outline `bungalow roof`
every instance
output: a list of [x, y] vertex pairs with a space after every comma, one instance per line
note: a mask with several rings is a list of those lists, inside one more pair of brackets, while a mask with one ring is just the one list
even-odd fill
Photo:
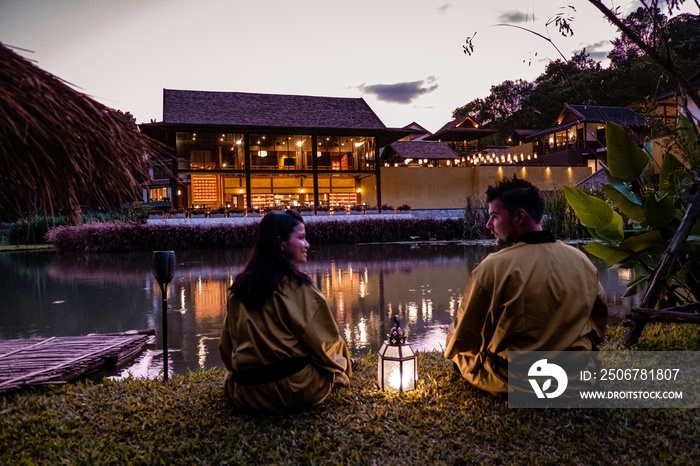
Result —
[[446, 144], [442, 142], [432, 141], [397, 141], [389, 145], [391, 151], [396, 155], [402, 158], [429, 159], [457, 159], [461, 157]]
[[496, 132], [496, 130], [482, 128], [469, 117], [464, 117], [464, 118], [451, 121], [447, 123], [434, 134], [425, 138], [431, 140], [461, 140], [468, 141], [478, 139], [482, 137], [487, 136]]
[[567, 129], [583, 122], [614, 123], [622, 126], [631, 127], [642, 127], [648, 124], [646, 119], [636, 112], [626, 107], [617, 107], [586, 105], [576, 105], [566, 104], [556, 121], [554, 125], [546, 129], [534, 132], [524, 139], [530, 140], [540, 136]]
[[315, 128], [349, 129], [366, 130], [370, 129], [383, 130], [388, 129], [362, 98], [346, 98], [234, 92], [200, 91], [163, 89], [163, 123], [168, 124], [236, 126], [245, 127]]

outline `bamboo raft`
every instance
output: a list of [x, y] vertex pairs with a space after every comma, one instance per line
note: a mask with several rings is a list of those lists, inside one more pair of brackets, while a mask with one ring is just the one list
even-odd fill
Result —
[[147, 330], [108, 334], [91, 334], [82, 336], [0, 340], [0, 393], [31, 385], [58, 384], [65, 383], [104, 367], [114, 367], [136, 356], [155, 334], [154, 328]]

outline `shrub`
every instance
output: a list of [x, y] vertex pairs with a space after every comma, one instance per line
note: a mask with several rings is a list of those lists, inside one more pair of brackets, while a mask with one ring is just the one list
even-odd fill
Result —
[[347, 207], [340, 205], [333, 207], [334, 211], [340, 211], [345, 212]]
[[381, 207], [382, 211], [387, 210], [393, 211], [394, 209], [394, 207], [390, 205], [384, 204], [383, 203]]
[[233, 207], [231, 208], [229, 208], [228, 211], [229, 214], [240, 214], [244, 212], [242, 209]]
[[164, 215], [164, 211], [160, 210], [150, 210], [148, 213], [149, 216], [162, 216]]
[[184, 208], [171, 208], [169, 211], [170, 214], [183, 214], [186, 212]]
[[212, 210], [211, 213], [225, 214], [226, 212], [226, 207], [219, 207], [219, 208]]
[[363, 206], [357, 204], [350, 207], [351, 212], [352, 211], [357, 211], [361, 212], [363, 210]]
[[[222, 248], [239, 247], [248, 248], [252, 246], [257, 228], [257, 224], [234, 225], [211, 225], [171, 224], [159, 225], [145, 224], [132, 221], [86, 224], [82, 226], [62, 226], [50, 229], [46, 236], [47, 241], [54, 245], [58, 252], [126, 252], [146, 250], [176, 250], [200, 248]], [[424, 241], [433, 238], [440, 240], [453, 240], [463, 238], [463, 225], [460, 220], [412, 219], [391, 220], [370, 218], [352, 222], [339, 221], [311, 223], [307, 224], [307, 233], [310, 244], [352, 244], [360, 242], [383, 242], [406, 241], [413, 237], [417, 237]]]
[[190, 211], [190, 215], [206, 215], [207, 211], [208, 210], [204, 209], [199, 208], [197, 209], [193, 209]]
[[410, 205], [404, 204], [397, 208], [397, 210], [402, 211], [407, 211], [411, 209]]

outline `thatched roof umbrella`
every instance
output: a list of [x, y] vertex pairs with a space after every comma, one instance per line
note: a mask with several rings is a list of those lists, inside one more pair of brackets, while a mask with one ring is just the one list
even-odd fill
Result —
[[40, 207], [49, 215], [53, 215], [54, 209], [61, 208], [72, 223], [81, 223], [80, 204], [89, 204], [93, 207], [110, 207], [127, 200], [132, 200], [148, 176], [145, 154], [157, 157], [160, 152], [158, 144], [139, 132], [137, 127], [117, 112], [72, 89], [59, 78], [38, 68], [0, 43], [0, 206], [24, 219], [26, 215], [31, 216], [35, 208]]

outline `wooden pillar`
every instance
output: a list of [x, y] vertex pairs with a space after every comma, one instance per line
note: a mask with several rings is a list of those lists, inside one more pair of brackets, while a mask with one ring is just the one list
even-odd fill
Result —
[[317, 149], [318, 145], [317, 140], [317, 135], [313, 133], [312, 138], [312, 144], [313, 150], [311, 151], [312, 155], [313, 188], [314, 208], [314, 215], [316, 215], [319, 202], [318, 181], [318, 162]]
[[379, 138], [375, 136], [375, 145], [374, 143], [375, 151], [374, 159], [375, 165], [375, 179], [376, 185], [377, 203], [378, 213], [382, 213], [381, 205], [382, 207], [381, 188], [380, 161], [379, 152], [379, 148], [377, 142]]
[[251, 164], [250, 143], [250, 133], [244, 133], [244, 142], [245, 164], [245, 168], [246, 186], [245, 190], [246, 200], [247, 209], [252, 209], [251, 182], [251, 172], [252, 168]]

